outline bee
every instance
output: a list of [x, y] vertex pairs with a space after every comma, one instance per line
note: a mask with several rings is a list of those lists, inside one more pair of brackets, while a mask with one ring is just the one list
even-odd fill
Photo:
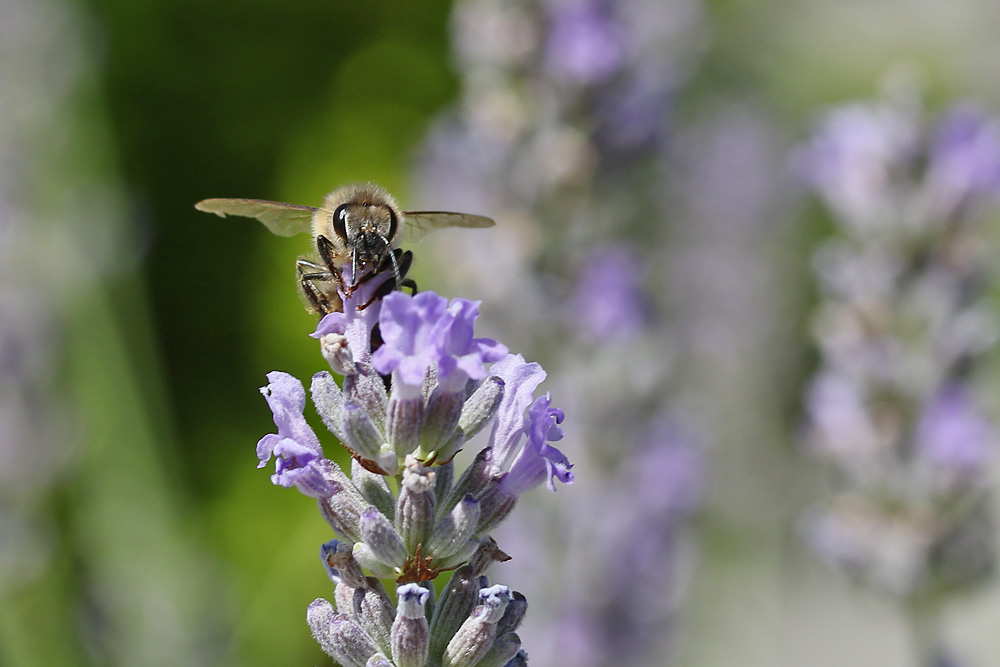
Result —
[[[415, 282], [405, 277], [412, 262], [412, 252], [400, 250], [399, 242], [413, 242], [438, 229], [449, 227], [484, 228], [494, 226], [494, 220], [483, 216], [442, 211], [402, 211], [394, 198], [383, 188], [373, 183], [358, 183], [343, 186], [329, 193], [320, 207], [253, 199], [225, 198], [206, 199], [196, 204], [196, 209], [223, 217], [230, 215], [256, 218], [276, 235], [289, 236], [311, 232], [319, 262], [302, 255], [296, 261], [298, 282], [310, 310], [323, 315], [343, 309], [342, 297], [350, 297], [362, 284], [377, 278], [385, 278], [368, 300], [357, 308], [362, 309], [396, 289], [406, 287], [416, 290]], [[350, 268], [349, 278], [345, 279], [345, 270]], [[385, 276], [392, 271], [391, 281]]]

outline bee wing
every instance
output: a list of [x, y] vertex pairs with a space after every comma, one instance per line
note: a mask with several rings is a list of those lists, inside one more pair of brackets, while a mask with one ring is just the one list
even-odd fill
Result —
[[484, 228], [495, 226], [495, 222], [488, 217], [476, 215], [441, 211], [404, 211], [403, 215], [402, 240], [408, 243], [417, 241], [436, 230], [449, 227]]
[[239, 198], [214, 198], [204, 200], [194, 205], [197, 210], [216, 214], [222, 217], [231, 215], [255, 218], [262, 222], [273, 233], [280, 236], [289, 236], [310, 232], [312, 215], [317, 209], [313, 207], [263, 200]]

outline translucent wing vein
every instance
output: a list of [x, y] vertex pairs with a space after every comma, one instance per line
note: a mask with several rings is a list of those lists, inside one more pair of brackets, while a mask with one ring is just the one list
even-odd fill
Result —
[[214, 198], [203, 200], [195, 205], [196, 209], [224, 217], [231, 215], [254, 218], [261, 222], [275, 235], [288, 236], [310, 232], [312, 216], [316, 208], [307, 206], [255, 199], [231, 198]]

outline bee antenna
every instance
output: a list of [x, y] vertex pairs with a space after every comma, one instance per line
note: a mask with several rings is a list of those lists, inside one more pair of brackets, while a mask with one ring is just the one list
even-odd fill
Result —
[[390, 246], [390, 244], [386, 237], [380, 235], [379, 238], [382, 240], [389, 252], [388, 254], [393, 266], [394, 280], [397, 288], [402, 280], [402, 278], [399, 265], [397, 259]]
[[352, 281], [351, 292], [359, 284], [358, 269], [358, 246], [355, 244], [352, 248]]

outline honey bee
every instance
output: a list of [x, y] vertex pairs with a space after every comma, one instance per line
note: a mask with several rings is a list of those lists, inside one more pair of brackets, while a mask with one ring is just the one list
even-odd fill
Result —
[[[373, 183], [358, 183], [340, 187], [327, 195], [321, 208], [256, 199], [222, 198], [205, 199], [195, 205], [196, 209], [223, 217], [230, 215], [256, 218], [275, 234], [286, 237], [311, 231], [319, 261], [300, 255], [296, 263], [299, 285], [311, 310], [321, 315], [344, 309], [341, 296], [350, 297], [358, 287], [368, 281], [392, 271], [392, 279], [384, 281], [359, 309], [401, 287], [417, 288], [406, 276], [412, 262], [412, 252], [399, 249], [399, 242], [413, 242], [438, 229], [449, 227], [484, 228], [494, 226], [494, 220], [483, 216], [442, 211], [402, 211], [393, 197], [383, 188]], [[351, 279], [345, 281], [344, 272], [349, 266]]]

